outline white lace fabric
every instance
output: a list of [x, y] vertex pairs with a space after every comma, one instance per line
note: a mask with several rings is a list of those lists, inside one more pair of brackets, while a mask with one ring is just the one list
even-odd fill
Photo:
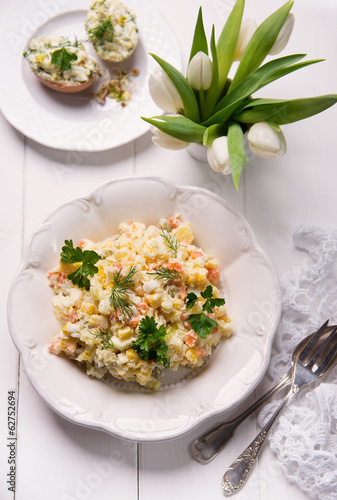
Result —
[[[308, 497], [323, 500], [337, 500], [337, 366], [320, 383], [303, 389], [299, 394], [295, 396], [274, 425], [269, 438], [271, 448], [276, 454], [286, 477], [291, 481], [295, 481], [301, 489], [307, 493]], [[298, 248], [306, 251], [310, 257], [310, 263], [306, 264], [297, 274], [290, 274], [281, 281], [283, 304], [283, 313], [275, 337], [269, 370], [269, 374], [276, 383], [289, 368], [293, 350], [300, 340], [314, 331], [328, 319], [330, 324], [337, 324], [337, 230], [303, 225], [294, 230], [294, 242]], [[280, 402], [276, 401], [264, 407], [259, 416], [259, 423], [262, 427]]]

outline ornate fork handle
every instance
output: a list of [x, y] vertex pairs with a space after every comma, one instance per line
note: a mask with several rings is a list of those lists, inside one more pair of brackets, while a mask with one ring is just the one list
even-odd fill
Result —
[[192, 446], [192, 451], [195, 458], [200, 462], [205, 464], [211, 461], [230, 440], [233, 436], [238, 426], [251, 414], [258, 408], [290, 383], [292, 379], [292, 370], [290, 370], [278, 383], [265, 394], [243, 412], [239, 416], [232, 420], [219, 425], [207, 432], [198, 439], [195, 442]]
[[298, 387], [293, 385], [283, 402], [277, 409], [265, 426], [250, 444], [237, 458], [232, 464], [224, 475], [222, 481], [222, 490], [225, 496], [230, 496], [240, 490], [244, 485], [255, 463], [260, 451], [262, 448], [270, 429], [292, 397], [296, 394]]

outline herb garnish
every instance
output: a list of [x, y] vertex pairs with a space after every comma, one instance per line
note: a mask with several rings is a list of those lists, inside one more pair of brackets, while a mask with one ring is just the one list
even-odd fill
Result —
[[174, 268], [170, 269], [167, 266], [161, 265], [152, 272], [149, 272], [146, 274], [155, 276], [155, 279], [163, 279], [169, 281], [174, 280], [181, 279], [181, 275], [178, 270]]
[[136, 271], [136, 266], [134, 265], [130, 267], [130, 268], [127, 274], [123, 276], [120, 269], [119, 271], [114, 273], [112, 290], [110, 297], [110, 301], [115, 311], [119, 311], [129, 318], [132, 314], [132, 310], [129, 302], [128, 295], [132, 289], [134, 284], [133, 277]]
[[140, 358], [146, 361], [153, 361], [162, 365], [166, 368], [170, 368], [170, 359], [167, 355], [168, 346], [165, 340], [167, 334], [164, 324], [159, 327], [153, 317], [147, 316], [140, 321], [137, 340], [131, 343], [130, 347], [136, 350]]
[[111, 18], [110, 16], [106, 19], [105, 19], [99, 23], [96, 27], [88, 30], [88, 33], [90, 41], [95, 44], [104, 39], [107, 42], [113, 42], [114, 34], [114, 30], [113, 26], [111, 22]]
[[[205, 301], [202, 307], [203, 311], [206, 311], [198, 314], [191, 314], [187, 320], [191, 323], [192, 328], [201, 338], [205, 338], [218, 326], [217, 322], [205, 314], [205, 312], [212, 314], [214, 307], [218, 307], [225, 304], [225, 300], [222, 298], [213, 298], [213, 289], [211, 285], [208, 285], [203, 293], [201, 291], [201, 295], [205, 300]], [[198, 297], [195, 293], [191, 292], [187, 294], [186, 310], [190, 310], [194, 306], [198, 299]]]
[[89, 332], [97, 338], [101, 339], [103, 343], [103, 349], [107, 349], [109, 348], [116, 349], [116, 348], [111, 341], [111, 336], [109, 331], [101, 331], [97, 329], [97, 332], [99, 333], [94, 333], [93, 331], [89, 330]]
[[59, 66], [61, 71], [67, 70], [71, 68], [71, 61], [74, 61], [78, 59], [78, 56], [74, 53], [70, 51], [68, 51], [64, 46], [60, 49], [58, 49], [53, 52], [52, 53], [51, 63], [55, 65], [55, 66]]
[[164, 240], [165, 245], [170, 249], [176, 254], [177, 254], [179, 244], [177, 239], [175, 238], [176, 237], [166, 230], [162, 228], [161, 231], [161, 235]]
[[90, 289], [90, 281], [87, 276], [94, 276], [98, 272], [98, 268], [95, 265], [97, 261], [102, 257], [92, 250], [83, 250], [79, 247], [74, 248], [72, 240], [65, 240], [65, 246], [62, 247], [61, 262], [65, 264], [81, 263], [81, 265], [73, 272], [67, 275], [68, 279], [70, 279], [74, 285], [76, 285], [81, 288]]

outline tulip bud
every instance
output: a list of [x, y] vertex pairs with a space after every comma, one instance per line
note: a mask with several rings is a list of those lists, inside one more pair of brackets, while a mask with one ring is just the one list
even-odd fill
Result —
[[265, 122], [258, 122], [251, 127], [248, 133], [247, 137], [251, 151], [262, 158], [272, 159], [285, 154], [287, 149], [286, 142], [283, 132], [274, 128]]
[[295, 20], [295, 17], [293, 13], [289, 13], [272, 47], [269, 52], [269, 55], [275, 55], [282, 51], [285, 47], [291, 35], [293, 28]]
[[181, 98], [175, 86], [171, 80], [164, 71], [160, 68], [156, 68], [150, 76], [149, 81], [149, 88], [150, 94], [152, 98], [156, 105], [165, 111], [171, 113], [175, 113], [183, 111], [183, 103]]
[[257, 28], [257, 22], [253, 19], [247, 18], [243, 19], [241, 25], [237, 43], [234, 56], [234, 60], [240, 61], [244, 52], [250, 41], [254, 33]]
[[163, 132], [156, 127], [152, 125], [150, 127], [151, 132], [155, 135], [152, 136], [152, 142], [158, 146], [162, 147], [166, 149], [176, 150], [180, 150], [185, 148], [190, 144], [180, 140], [170, 135]]
[[217, 172], [221, 172], [224, 174], [230, 174], [232, 171], [229, 156], [227, 144], [227, 138], [225, 135], [214, 140], [212, 146], [208, 148], [207, 155], [208, 162], [210, 166], [213, 170]]
[[199, 90], [207, 90], [211, 86], [213, 74], [213, 66], [212, 62], [208, 56], [203, 52], [199, 51], [191, 60], [188, 66], [187, 71], [187, 78], [190, 84], [194, 89]]

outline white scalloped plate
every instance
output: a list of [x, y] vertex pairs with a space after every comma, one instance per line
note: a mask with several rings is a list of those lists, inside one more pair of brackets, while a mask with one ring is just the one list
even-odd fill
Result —
[[[20, 353], [28, 376], [35, 389], [51, 408], [67, 419], [82, 425], [100, 429], [126, 439], [141, 441], [165, 440], [182, 435], [207, 418], [232, 408], [249, 395], [264, 375], [269, 362], [272, 340], [281, 310], [280, 291], [277, 276], [269, 259], [256, 241], [251, 229], [243, 218], [221, 198], [202, 188], [177, 186], [166, 180], [154, 177], [141, 177], [115, 180], [100, 186], [87, 195], [60, 206], [37, 227], [25, 248], [21, 267], [11, 286], [8, 303], [8, 321], [12, 338]], [[120, 222], [135, 219], [148, 223], [157, 223], [159, 218], [169, 216], [178, 211], [192, 223], [196, 236], [196, 244], [219, 259], [222, 278], [223, 291], [234, 326], [234, 333], [231, 339], [222, 342], [203, 370], [191, 378], [184, 372], [173, 379], [168, 378], [163, 390], [155, 393], [132, 389], [121, 382], [107, 384], [87, 376], [72, 362], [49, 353], [47, 347], [49, 341], [58, 330], [58, 324], [53, 315], [51, 303], [52, 291], [48, 286], [46, 274], [57, 263], [64, 240], [71, 238], [75, 241], [85, 238], [101, 240], [115, 233]]]
[[[58, 149], [89, 152], [106, 150], [127, 143], [148, 131], [149, 125], [139, 117], [163, 114], [151, 99], [148, 89], [148, 78], [157, 64], [148, 53], [153, 52], [179, 68], [181, 61], [179, 45], [165, 18], [154, 2], [146, 0], [127, 0], [126, 4], [136, 15], [137, 24], [139, 28], [139, 43], [133, 55], [118, 66], [125, 69], [136, 68], [140, 70], [139, 76], [132, 79], [133, 94], [126, 108], [113, 99], [108, 99], [103, 106], [90, 97], [91, 92], [98, 91], [102, 79], [98, 78], [90, 89], [74, 94], [62, 94], [44, 86], [29, 69], [29, 65], [22, 55], [32, 38], [54, 34], [69, 36], [84, 42], [87, 38], [83, 22], [91, 0], [60, 0], [45, 3], [39, 0], [25, 0], [12, 10], [1, 27], [0, 36], [2, 51], [2, 62], [0, 68], [0, 107], [7, 120], [18, 130], [38, 143]], [[110, 66], [98, 57], [90, 43], [85, 42], [87, 50], [99, 63], [101, 70]]]

